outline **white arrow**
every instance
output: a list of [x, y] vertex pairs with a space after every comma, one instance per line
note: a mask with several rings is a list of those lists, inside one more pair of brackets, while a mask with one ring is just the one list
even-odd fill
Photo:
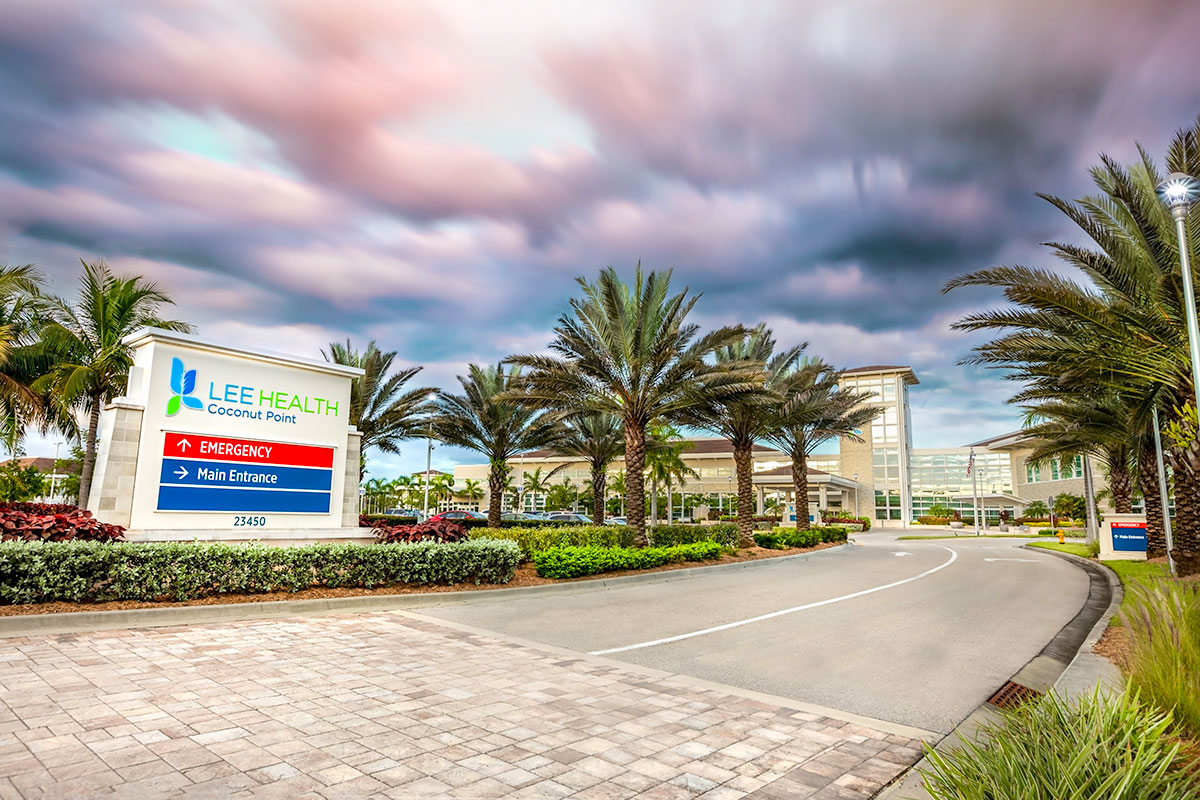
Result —
[[176, 472], [177, 477], [181, 479], [186, 478], [189, 472], [185, 468], [181, 466]]
[[1037, 560], [1033, 559], [1013, 558], [985, 558], [984, 562], [992, 562], [1007, 561], [1014, 562], [1033, 563], [1037, 563]]
[[912, 555], [911, 553], [903, 551], [899, 551], [892, 554], [896, 557], [903, 557]]
[[190, 442], [185, 439], [179, 439], [179, 447], [182, 451], [186, 452], [187, 448], [190, 446]]

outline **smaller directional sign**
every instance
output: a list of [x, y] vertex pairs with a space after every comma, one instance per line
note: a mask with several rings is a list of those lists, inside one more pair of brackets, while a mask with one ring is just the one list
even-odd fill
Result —
[[179, 459], [163, 458], [159, 482], [164, 485], [190, 485], [208, 487], [220, 487], [330, 491], [332, 487], [332, 470], [309, 468], [283, 467], [270, 465], [199, 462]]
[[181, 511], [255, 513], [330, 513], [333, 483], [334, 447], [168, 432], [164, 439], [157, 508], [161, 511]]

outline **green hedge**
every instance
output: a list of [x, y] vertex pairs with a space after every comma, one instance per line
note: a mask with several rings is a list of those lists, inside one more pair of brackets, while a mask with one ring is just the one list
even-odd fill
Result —
[[573, 546], [629, 547], [633, 545], [634, 530], [626, 526], [591, 526], [552, 524], [538, 527], [501, 528], [475, 528], [467, 531], [472, 540], [505, 540], [515, 542], [520, 546], [524, 560], [531, 560], [537, 552], [557, 547]]
[[769, 533], [754, 534], [755, 541], [758, 546], [770, 549], [804, 548], [813, 547], [821, 543], [844, 542], [848, 539], [847, 529], [835, 526], [814, 526], [806, 529], [778, 528]]
[[539, 576], [551, 578], [568, 578], [622, 570], [649, 569], [670, 563], [718, 559], [722, 551], [721, 546], [713, 542], [698, 542], [667, 547], [655, 547], [641, 548], [596, 546], [576, 547], [558, 547], [534, 553], [533, 562]]
[[115, 600], [151, 601], [165, 599], [180, 601], [212, 595], [298, 591], [312, 587], [370, 588], [403, 584], [508, 583], [521, 560], [520, 548], [510, 542], [478, 541], [470, 542], [375, 545], [323, 544], [289, 547], [196, 543], [0, 542], [0, 604], [19, 604], [58, 601], [95, 602]]
[[660, 525], [653, 528], [649, 538], [651, 546], [661, 547], [710, 541], [726, 547], [736, 548], [738, 544], [737, 526], [733, 523], [718, 523], [713, 525], [680, 524]]

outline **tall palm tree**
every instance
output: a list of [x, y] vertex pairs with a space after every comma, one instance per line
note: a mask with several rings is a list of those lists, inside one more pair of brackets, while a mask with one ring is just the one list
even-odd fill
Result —
[[605, 520], [605, 502], [607, 498], [607, 471], [612, 462], [624, 453], [625, 441], [620, 419], [610, 414], [586, 411], [569, 415], [564, 421], [564, 436], [555, 447], [556, 453], [577, 458], [584, 462], [589, 468], [592, 500], [593, 521], [599, 524]]
[[470, 364], [467, 375], [457, 377], [462, 389], [462, 394], [441, 393], [438, 399], [438, 411], [432, 426], [439, 439], [445, 443], [477, 451], [486, 456], [489, 462], [489, 527], [498, 527], [501, 513], [501, 501], [506, 478], [509, 474], [508, 460], [520, 452], [552, 445], [561, 433], [560, 425], [553, 416], [540, 411], [534, 406], [511, 396], [505, 391], [523, 382], [520, 367], [486, 366]]
[[738, 493], [738, 507], [737, 522], [740, 547], [753, 547], [753, 449], [755, 444], [774, 430], [776, 425], [775, 407], [782, 402], [781, 391], [793, 375], [806, 345], [804, 344], [775, 353], [776, 342], [770, 329], [760, 324], [739, 341], [718, 349], [715, 354], [717, 362], [759, 370], [759, 392], [718, 398], [693, 408], [684, 416], [690, 424], [710, 430], [727, 439], [732, 446]]
[[392, 373], [392, 365], [398, 353], [381, 351], [372, 339], [361, 353], [348, 340], [344, 343], [331, 342], [328, 351], [322, 350], [322, 356], [329, 362], [364, 369], [364, 374], [351, 381], [350, 422], [361, 434], [360, 481], [365, 467], [367, 450], [371, 448], [388, 453], [400, 453], [400, 441], [424, 436], [428, 429], [428, 416], [435, 407], [429, 397], [437, 391], [432, 387], [418, 387], [405, 390], [405, 385], [423, 368], [419, 366], [404, 368]]
[[[1042, 194], [1084, 232], [1095, 246], [1049, 243], [1051, 252], [1080, 274], [1082, 283], [1061, 272], [1013, 265], [980, 270], [947, 283], [946, 291], [963, 286], [988, 286], [1002, 289], [1011, 306], [970, 315], [955, 324], [956, 329], [996, 332], [996, 338], [976, 348], [965, 361], [1003, 369], [1009, 377], [1029, 385], [1088, 387], [1117, 393], [1136, 414], [1138, 431], [1150, 429], [1150, 413], [1156, 406], [1167, 428], [1184, 434], [1183, 439], [1172, 439], [1168, 454], [1176, 491], [1175, 560], [1182, 574], [1200, 573], [1200, 446], [1196, 446], [1193, 397], [1183, 285], [1174, 222], [1156, 192], [1162, 176], [1148, 152], [1140, 149], [1140, 160], [1128, 168], [1105, 155], [1091, 174], [1099, 192], [1073, 202]], [[1168, 171], [1196, 172], [1200, 165], [1200, 119], [1190, 128], [1177, 133], [1167, 154]], [[1189, 244], [1194, 253], [1198, 247], [1197, 207], [1192, 207]]]
[[647, 426], [657, 419], [670, 419], [708, 397], [736, 394], [755, 390], [754, 376], [738, 370], [709, 364], [705, 359], [718, 348], [734, 343], [745, 333], [741, 326], [725, 327], [701, 336], [697, 325], [685, 321], [700, 295], [689, 296], [687, 287], [679, 294], [670, 295], [670, 271], [644, 273], [639, 262], [632, 287], [620, 280], [614, 268], [604, 268], [595, 283], [577, 279], [584, 296], [571, 300], [571, 312], [559, 318], [550, 355], [523, 355], [511, 357], [508, 362], [532, 368], [523, 399], [542, 408], [596, 411], [622, 418], [627, 476], [627, 515], [638, 545], [645, 546], [644, 476]]
[[866, 404], [870, 394], [838, 387], [840, 373], [823, 360], [811, 359], [803, 362], [778, 389], [783, 396], [783, 402], [774, 408], [775, 419], [763, 437], [791, 457], [791, 471], [795, 501], [797, 530], [809, 527], [807, 465], [809, 456], [823, 443], [837, 437], [844, 437], [854, 441], [861, 441], [859, 431], [879, 415], [880, 408]]
[[41, 351], [54, 359], [52, 369], [35, 383], [34, 389], [49, 392], [61, 409], [80, 410], [88, 419], [78, 505], [86, 509], [93, 476], [101, 407], [125, 390], [133, 353], [124, 339], [139, 328], [151, 327], [190, 333], [191, 325], [180, 321], [165, 319], [160, 315], [161, 307], [175, 302], [158, 285], [139, 276], [125, 278], [114, 275], [104, 261], [91, 263], [84, 262], [78, 296], [73, 302], [58, 297], [46, 298], [43, 304], [44, 321], [41, 327]]

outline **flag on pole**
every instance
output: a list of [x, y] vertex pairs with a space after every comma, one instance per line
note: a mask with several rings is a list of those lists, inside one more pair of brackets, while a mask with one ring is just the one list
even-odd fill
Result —
[[968, 465], [966, 471], [967, 476], [971, 475], [975, 459], [975, 455], [973, 449], [969, 455]]

